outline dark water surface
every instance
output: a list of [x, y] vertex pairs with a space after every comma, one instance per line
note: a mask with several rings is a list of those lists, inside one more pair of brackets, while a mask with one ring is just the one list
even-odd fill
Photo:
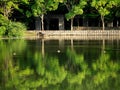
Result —
[[120, 90], [120, 41], [118, 40], [108, 40], [110, 41], [104, 40], [1, 40], [0, 43], [0, 90]]

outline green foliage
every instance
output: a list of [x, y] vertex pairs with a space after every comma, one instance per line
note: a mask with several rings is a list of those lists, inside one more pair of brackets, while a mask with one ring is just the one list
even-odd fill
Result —
[[8, 25], [8, 19], [2, 15], [0, 13], [0, 36], [4, 36], [7, 28], [6, 26]]
[[0, 26], [4, 26], [8, 25], [9, 20], [7, 19], [9, 18], [7, 18], [1, 14], [0, 15]]
[[[24, 32], [26, 29], [25, 25], [24, 25], [21, 23], [17, 22], [13, 22], [8, 19], [11, 14], [12, 14], [12, 10], [15, 9], [19, 9], [19, 7], [20, 1], [18, 0], [4, 0], [6, 1], [2, 0], [4, 1], [0, 1], [0, 36], [16, 37], [18, 37], [22, 36]], [[22, 0], [21, 2], [27, 3], [28, 0]]]
[[94, 6], [97, 11], [98, 9], [99, 14], [103, 16], [108, 15], [110, 13], [110, 9], [116, 6], [117, 6], [117, 4], [116, 0], [92, 0], [91, 5], [93, 8]]
[[4, 26], [0, 26], [0, 36], [4, 36], [6, 31], [6, 27]]
[[34, 2], [31, 6], [32, 14], [35, 16], [41, 16], [43, 14], [47, 13], [47, 11], [49, 11], [56, 10], [58, 7], [59, 3], [62, 3], [64, 1], [62, 0], [34, 0], [36, 1], [32, 1]]
[[21, 0], [20, 3], [29, 4], [29, 1], [31, 0]]
[[16, 3], [20, 1], [18, 0], [5, 0], [4, 2], [4, 0], [0, 2], [0, 14], [1, 12], [4, 16], [8, 18], [12, 12], [13, 9], [18, 9], [18, 4]]
[[20, 37], [24, 35], [24, 32], [26, 29], [25, 25], [19, 22], [10, 22], [7, 28], [5, 35], [9, 37]]
[[44, 14], [45, 14], [49, 11], [57, 10], [59, 5], [59, 3], [64, 3], [64, 6], [65, 4], [68, 10], [68, 13], [65, 14], [65, 16], [67, 20], [72, 19], [77, 15], [80, 15], [84, 13], [84, 10], [85, 6], [91, 7], [89, 5], [90, 2], [91, 4], [91, 6], [95, 8], [93, 9], [96, 9], [101, 16], [102, 14], [102, 17], [107, 15], [110, 14], [111, 10], [111, 8], [118, 8], [118, 10], [116, 12], [116, 16], [119, 17], [119, 10], [120, 0], [1, 0], [0, 3], [0, 14], [1, 14], [7, 18], [8, 19], [12, 14], [13, 12], [14, 14], [14, 10], [17, 10], [23, 13], [24, 16], [26, 14], [27, 17], [31, 17], [32, 15], [36, 17], [41, 16]]
[[19, 22], [15, 22], [8, 20], [8, 18], [0, 14], [0, 36], [4, 36], [13, 37], [19, 37], [24, 35], [24, 32], [26, 29], [25, 25]]
[[83, 14], [83, 9], [85, 6], [86, 4], [87, 6], [87, 1], [85, 0], [79, 0], [79, 3], [76, 2], [78, 1], [65, 1], [66, 5], [66, 6], [70, 6], [72, 7], [68, 7], [68, 11], [69, 11], [66, 15], [66, 19], [68, 20], [75, 17], [76, 15], [80, 15]]
[[116, 12], [115, 16], [118, 17], [120, 17], [120, 10], [119, 8]]
[[32, 12], [34, 16], [38, 16], [45, 12], [44, 9], [44, 0], [37, 0], [33, 2], [35, 3], [31, 6]]
[[116, 6], [118, 5], [116, 1], [117, 0], [92, 0], [91, 5], [91, 6], [95, 8], [101, 16], [102, 23], [103, 29], [104, 31], [104, 25], [105, 27], [104, 20], [104, 16], [108, 15], [109, 14], [111, 9]]
[[33, 16], [32, 15], [32, 13], [31, 12], [27, 10], [26, 12], [26, 16], [29, 17]]

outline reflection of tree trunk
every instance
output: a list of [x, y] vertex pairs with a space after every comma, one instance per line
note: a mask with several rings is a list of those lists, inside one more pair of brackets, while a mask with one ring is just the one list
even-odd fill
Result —
[[4, 69], [3, 74], [4, 78], [2, 78], [5, 84], [8, 80], [8, 61], [10, 61], [6, 59], [8, 58], [5, 58], [3, 67]]
[[103, 37], [102, 44], [102, 53], [105, 53], [105, 39]]
[[44, 46], [44, 39], [42, 39], [42, 57], [44, 58], [45, 53]]
[[59, 40], [59, 48], [60, 50], [64, 50], [64, 40], [60, 39]]
[[13, 79], [15, 75], [14, 71], [13, 64], [12, 60], [9, 60], [9, 64], [8, 62], [9, 66], [9, 68], [11, 80], [13, 80]]
[[[117, 49], [119, 49], [119, 40], [117, 38]], [[117, 50], [117, 60], [119, 60], [119, 50]]]
[[102, 29], [104, 32], [105, 28], [104, 17], [104, 16], [101, 15], [102, 25]]
[[44, 14], [42, 14], [41, 19], [42, 27], [42, 31], [44, 31]]
[[71, 31], [73, 31], [73, 18], [71, 18]]
[[73, 52], [73, 39], [71, 39], [71, 49]]
[[[9, 54], [8, 52], [5, 58], [4, 61], [3, 70], [4, 68], [3, 74], [3, 78], [4, 84], [9, 81], [8, 80], [11, 76], [11, 80], [12, 80], [12, 76], [13, 76], [11, 73], [12, 70], [14, 69], [11, 69], [12, 63], [10, 56], [8, 54]], [[10, 70], [11, 70], [11, 71], [10, 71]]]

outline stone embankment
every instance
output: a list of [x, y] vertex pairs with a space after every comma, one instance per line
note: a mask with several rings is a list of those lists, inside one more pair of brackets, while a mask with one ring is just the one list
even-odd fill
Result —
[[64, 31], [60, 30], [62, 31], [40, 31], [39, 30], [38, 35], [42, 36], [40, 35], [47, 36], [119, 36], [120, 34], [120, 30], [104, 30], [106, 31], [100, 30], [84, 30], [76, 31], [78, 30], [74, 31]]
[[40, 38], [45, 38], [50, 39], [51, 38], [56, 39], [54, 38], [58, 39], [56, 38], [60, 39], [58, 38], [71, 38], [80, 39], [84, 38], [88, 39], [92, 38], [90, 39], [95, 39], [96, 37], [96, 39], [100, 38], [100, 39], [104, 37], [105, 38], [110, 39], [111, 38], [120, 39], [120, 30], [103, 30], [105, 31], [101, 30], [72, 30], [74, 31], [66, 30], [53, 30], [55, 31], [51, 30], [50, 31], [46, 30], [48, 31], [32, 31], [34, 32], [34, 36]]

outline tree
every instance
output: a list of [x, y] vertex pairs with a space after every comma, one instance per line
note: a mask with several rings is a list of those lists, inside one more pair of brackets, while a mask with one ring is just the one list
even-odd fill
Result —
[[18, 1], [20, 0], [0, 0], [0, 13], [4, 16], [8, 18], [12, 12], [12, 11], [14, 8], [18, 9]]
[[110, 13], [110, 8], [111, 10], [114, 6], [118, 6], [117, 5], [118, 0], [92, 0], [91, 5], [93, 7], [97, 10], [101, 17], [102, 25], [102, 29], [104, 32], [105, 26], [104, 17]]
[[18, 22], [12, 22], [14, 21], [10, 20], [10, 16], [11, 18], [13, 11], [14, 13], [15, 8], [16, 10], [20, 10], [19, 6], [20, 4], [21, 3], [25, 3], [29, 0], [20, 0], [22, 1], [18, 0], [0, 0], [0, 36], [16, 37], [23, 36], [24, 30], [26, 30], [25, 24], [24, 26], [23, 24]]
[[71, 19], [71, 30], [73, 30], [73, 20], [76, 15], [80, 15], [83, 14], [83, 9], [87, 3], [87, 0], [64, 0], [64, 4], [65, 4], [68, 10], [68, 13], [66, 15], [67, 20]]
[[41, 19], [42, 26], [42, 30], [44, 30], [44, 24], [43, 20], [44, 18], [44, 14], [46, 14], [48, 10], [49, 11], [56, 10], [58, 7], [59, 3], [62, 3], [63, 0], [34, 0], [31, 7], [33, 15], [37, 17], [40, 17]]

